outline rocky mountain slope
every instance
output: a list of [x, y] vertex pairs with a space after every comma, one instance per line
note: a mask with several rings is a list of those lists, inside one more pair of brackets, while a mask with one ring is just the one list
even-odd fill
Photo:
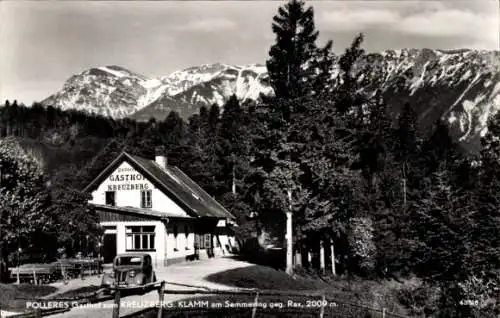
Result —
[[[500, 51], [461, 50], [449, 51], [422, 49], [407, 49], [403, 50], [390, 50], [379, 53], [368, 54], [357, 66], [362, 70], [359, 81], [368, 92], [375, 87], [382, 87], [386, 98], [395, 116], [406, 100], [417, 109], [422, 129], [426, 130], [442, 115], [448, 120], [457, 138], [466, 142], [477, 142], [480, 135], [485, 133], [486, 118], [500, 109]], [[168, 76], [152, 79], [146, 77], [116, 66], [93, 68], [70, 78], [64, 85], [62, 90], [46, 99], [41, 103], [67, 109], [78, 109], [118, 118], [128, 117], [139, 120], [146, 120], [150, 118], [163, 119], [173, 110], [179, 112], [184, 119], [197, 112], [202, 105], [209, 106], [215, 103], [221, 105], [234, 93], [241, 101], [258, 99], [261, 93], [268, 95], [272, 94], [265, 66], [260, 65], [237, 66], [221, 64], [214, 64], [194, 67], [172, 73]]]
[[222, 105], [234, 94], [242, 101], [257, 100], [261, 93], [268, 95], [273, 92], [268, 83], [267, 71], [265, 66], [256, 65], [242, 66], [235, 66], [219, 64], [213, 64], [189, 68], [181, 71], [177, 71], [168, 76], [158, 79], [162, 82], [157, 91], [157, 98], [144, 108], [130, 116], [133, 119], [146, 120], [152, 117], [162, 119], [172, 110], [177, 111], [183, 118], [187, 118], [194, 113], [197, 113], [200, 106], [210, 106], [214, 104]]
[[445, 118], [450, 125], [455, 136], [461, 141], [468, 143], [477, 144], [478, 138], [486, 132], [485, 128], [489, 116], [500, 110], [500, 52], [467, 50], [445, 51], [423, 49], [425, 50], [397, 50], [368, 55], [365, 63], [370, 65], [372, 74], [362, 74], [369, 78], [365, 80], [367, 86], [381, 85], [384, 89], [386, 100], [396, 114], [405, 102], [409, 102], [417, 110], [421, 127], [425, 132], [441, 116]]
[[118, 66], [108, 66], [104, 67], [92, 68], [69, 78], [63, 86], [62, 90], [42, 101], [42, 104], [56, 107], [64, 109], [74, 109], [116, 118], [124, 117], [142, 108], [151, 102], [149, 100], [154, 98], [154, 93], [160, 84], [157, 80], [151, 79]]
[[117, 66], [107, 66], [89, 69], [68, 79], [60, 91], [44, 100], [41, 104], [67, 109], [75, 109], [117, 118], [129, 117], [139, 120], [148, 120], [152, 117], [160, 120], [165, 118], [171, 110], [178, 111], [184, 119], [197, 112], [201, 105], [211, 106], [213, 104], [223, 105], [231, 95], [236, 94], [242, 101], [258, 99], [260, 93], [269, 94], [273, 91], [267, 83], [267, 75], [265, 66], [254, 65], [244, 66], [234, 66], [219, 64], [188, 68], [157, 79], [151, 79]]

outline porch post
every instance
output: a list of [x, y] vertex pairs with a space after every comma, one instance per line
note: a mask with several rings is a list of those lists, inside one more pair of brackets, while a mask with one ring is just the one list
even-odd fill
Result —
[[163, 243], [164, 248], [163, 255], [164, 253], [163, 260], [163, 267], [167, 267], [167, 263], [168, 239], [168, 225], [169, 221], [167, 217], [165, 217], [161, 219], [162, 224], [163, 224], [165, 229], [164, 232], [165, 233], [164, 240], [164, 245]]

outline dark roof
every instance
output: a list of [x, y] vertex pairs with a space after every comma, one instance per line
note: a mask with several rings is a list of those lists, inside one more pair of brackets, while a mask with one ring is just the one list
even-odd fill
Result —
[[219, 203], [177, 167], [173, 167], [161, 168], [155, 161], [132, 155], [123, 152], [104, 169], [83, 191], [89, 192], [98, 187], [100, 183], [112, 173], [123, 161], [127, 162], [138, 171], [144, 174], [146, 178], [171, 199], [185, 209], [187, 213], [195, 217], [210, 217], [235, 219], [236, 218]]

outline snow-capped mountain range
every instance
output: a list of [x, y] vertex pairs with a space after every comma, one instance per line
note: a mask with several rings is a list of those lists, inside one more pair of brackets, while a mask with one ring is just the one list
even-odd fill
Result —
[[[476, 143], [478, 139], [485, 131], [486, 122], [489, 116], [500, 110], [500, 51], [461, 50], [449, 51], [425, 49], [401, 49], [369, 54], [358, 63], [358, 67], [363, 70], [359, 75], [359, 81], [368, 92], [375, 87], [382, 87], [385, 97], [393, 112], [397, 114], [405, 102], [409, 102], [416, 108], [423, 130], [431, 125], [441, 116], [445, 117], [459, 140]], [[118, 66], [108, 66], [89, 69], [68, 79], [60, 91], [44, 100], [42, 104], [68, 109], [76, 109], [117, 118], [129, 117], [136, 120], [163, 119], [174, 109], [184, 118], [196, 113], [201, 106], [222, 105], [234, 93], [241, 101], [258, 100], [261, 93], [268, 95], [272, 94], [265, 65], [234, 66], [217, 63], [184, 69], [163, 77], [149, 78]], [[336, 75], [336, 70], [332, 70], [332, 76]]]
[[177, 71], [168, 76], [151, 79], [118, 66], [107, 66], [92, 68], [70, 78], [65, 83], [62, 90], [42, 101], [43, 105], [50, 105], [64, 109], [75, 109], [115, 118], [129, 117], [140, 120], [148, 120], [152, 117], [163, 120], [171, 110], [178, 111], [185, 119], [198, 111], [200, 105], [223, 105], [231, 95], [235, 94], [241, 100], [258, 100], [260, 93], [271, 94], [272, 90], [268, 84], [265, 66], [255, 65], [237, 66], [218, 64], [189, 68], [181, 71]]

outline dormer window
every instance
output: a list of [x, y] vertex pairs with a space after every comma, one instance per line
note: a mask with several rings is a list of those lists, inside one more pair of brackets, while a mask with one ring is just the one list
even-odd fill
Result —
[[152, 191], [150, 190], [142, 190], [141, 193], [141, 208], [152, 208]]

